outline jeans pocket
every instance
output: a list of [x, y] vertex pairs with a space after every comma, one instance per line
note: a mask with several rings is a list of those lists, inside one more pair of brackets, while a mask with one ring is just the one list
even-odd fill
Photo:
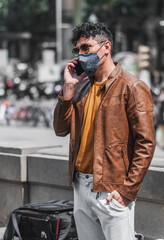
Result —
[[126, 209], [128, 207], [126, 206], [127, 207], [124, 206], [115, 199], [113, 198], [112, 197], [111, 201], [115, 206], [119, 208]]

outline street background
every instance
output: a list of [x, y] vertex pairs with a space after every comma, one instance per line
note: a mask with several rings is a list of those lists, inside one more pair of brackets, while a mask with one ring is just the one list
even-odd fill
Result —
[[118, 61], [123, 69], [133, 74], [145, 82], [150, 88], [153, 98], [155, 114], [156, 114], [155, 127], [160, 136], [159, 138], [159, 145], [164, 148], [164, 43], [163, 39], [164, 33], [164, 0], [159, 0], [155, 1], [151, 0], [137, 0], [133, 1], [127, 0], [104, 0], [100, 1], [96, 0], [31, 0], [27, 1], [23, 0], [0, 0], [0, 126], [30, 126], [37, 127], [42, 125], [48, 128], [51, 126], [52, 114], [56, 99], [63, 86], [63, 72], [67, 62], [73, 58], [71, 40], [72, 29], [77, 25], [84, 21], [97, 22], [104, 22], [112, 32], [114, 41], [112, 55], [114, 61]]
[[113, 45], [112, 56], [114, 61], [118, 61], [123, 69], [133, 74], [145, 82], [150, 88], [154, 103], [154, 108], [156, 115], [155, 125], [156, 129], [160, 128], [162, 135], [160, 143], [163, 148], [164, 144], [164, 43], [163, 39], [164, 33], [164, 0], [159, 0], [155, 1], [151, 0], [137, 0], [133, 1], [127, 0], [104, 0], [100, 1], [96, 0], [31, 0], [27, 1], [23, 0], [0, 0], [0, 125], [16, 125], [23, 126], [28, 125], [36, 127], [42, 124], [43, 126], [50, 127], [54, 105], [54, 101], [57, 97], [63, 86], [63, 72], [67, 62], [73, 58], [71, 41], [72, 29], [77, 25], [84, 21], [97, 22], [104, 22], [109, 28], [113, 35]]

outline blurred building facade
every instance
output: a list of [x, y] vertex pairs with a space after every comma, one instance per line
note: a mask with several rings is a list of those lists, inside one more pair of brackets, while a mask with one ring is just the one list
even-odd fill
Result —
[[[0, 49], [8, 49], [9, 53], [9, 58], [14, 58], [18, 59], [23, 62], [35, 61], [40, 60], [42, 55], [42, 51], [46, 49], [50, 49], [56, 52], [56, 48], [57, 46], [56, 41], [57, 37], [56, 24], [56, 17], [58, 10], [56, 7], [56, 2], [51, 0], [47, 1], [48, 5], [46, 11], [43, 11], [35, 16], [34, 13], [30, 16], [35, 20], [31, 21], [31, 26], [24, 21], [24, 25], [19, 23], [23, 18], [27, 18], [26, 21], [30, 15], [30, 13], [27, 14], [27, 16], [20, 16], [19, 9], [20, 1], [12, 0], [14, 1], [8, 0], [8, 4], [4, 9], [4, 13], [12, 16], [5, 19], [8, 19], [2, 23], [3, 16], [4, 14], [0, 10], [0, 23], [1, 21], [0, 30]], [[73, 20], [73, 11], [74, 7], [73, 0], [62, 0], [62, 10], [61, 15], [62, 19], [62, 23], [60, 27], [62, 28], [62, 46], [64, 50], [62, 54], [62, 59], [68, 59], [71, 57], [71, 53], [70, 49], [71, 45], [69, 40], [71, 36]], [[16, 21], [14, 26], [13, 21]], [[28, 10], [30, 12], [30, 6]], [[1, 8], [3, 4], [0, 7]]]
[[[70, 40], [73, 27], [83, 21], [104, 21], [110, 28], [114, 36], [114, 47], [113, 54], [124, 51], [128, 51], [137, 52], [139, 44], [147, 45], [151, 48], [152, 62], [152, 66], [160, 71], [164, 71], [164, 43], [163, 39], [164, 35], [164, 0], [156, 0], [158, 1], [149, 0], [143, 1], [137, 0], [132, 3], [128, 0], [120, 1], [121, 0], [114, 1], [115, 3], [114, 7], [108, 12], [108, 1], [104, 1], [104, 7], [102, 8], [107, 10], [101, 13], [96, 5], [98, 1], [95, 1], [94, 7], [91, 0], [62, 0], [61, 22], [62, 36], [62, 60], [72, 58], [71, 48], [72, 49]], [[47, 49], [51, 49], [56, 52], [57, 44], [56, 17], [58, 10], [56, 7], [56, 1], [48, 0], [50, 1], [41, 0], [42, 4], [46, 4], [40, 13], [36, 15], [33, 22], [31, 20], [32, 27], [29, 27], [28, 24], [24, 23], [25, 29], [21, 29], [20, 20], [23, 16], [19, 16], [18, 5], [20, 1], [12, 0], [7, 0], [8, 4], [4, 9], [4, 13], [0, 12], [0, 18], [2, 18], [4, 14], [14, 16], [17, 14], [18, 16], [12, 19], [18, 20], [16, 22], [11, 24], [12, 18], [5, 22], [4, 20], [4, 26], [1, 25], [0, 30], [0, 48], [5, 48], [9, 49], [9, 58], [18, 58], [22, 61], [35, 61], [41, 58], [42, 50]], [[89, 9], [89, 2], [92, 9], [92, 13]], [[106, 13], [106, 18], [103, 18], [104, 13], [104, 12]], [[4, 4], [5, 1], [0, 0]]]
[[151, 5], [145, 6], [148, 13], [147, 16], [142, 16], [138, 15], [131, 17], [129, 13], [126, 5], [123, 5], [120, 9], [120, 18], [115, 23], [115, 52], [126, 51], [128, 50], [133, 52], [137, 52], [138, 47], [141, 43], [141, 45], [146, 45], [150, 47], [151, 51], [152, 60], [151, 60], [153, 68], [162, 71], [164, 70], [164, 40], [163, 42], [164, 34], [164, 0], [160, 0], [156, 1], [151, 1]]

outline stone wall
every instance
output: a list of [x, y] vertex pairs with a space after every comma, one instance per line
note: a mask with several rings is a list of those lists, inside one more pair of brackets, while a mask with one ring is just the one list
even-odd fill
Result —
[[164, 161], [154, 161], [150, 167], [142, 184], [137, 198], [135, 216], [135, 225], [136, 231], [142, 232], [146, 237], [153, 238], [164, 239]]
[[[64, 149], [61, 145], [60, 147], [51, 146], [47, 149], [46, 145], [34, 148], [11, 148], [13, 149], [0, 147], [0, 210], [0, 226], [6, 226], [10, 212], [16, 208], [26, 203], [32, 202], [62, 199], [73, 199], [73, 193], [68, 184], [68, 149]], [[164, 162], [156, 160], [152, 162], [152, 163], [140, 189], [136, 203], [135, 226], [136, 231], [140, 232], [150, 239], [162, 238], [164, 239], [164, 189], [163, 185], [164, 181]]]

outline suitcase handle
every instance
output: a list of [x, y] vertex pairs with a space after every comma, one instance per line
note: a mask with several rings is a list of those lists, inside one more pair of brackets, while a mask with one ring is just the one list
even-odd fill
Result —
[[12, 216], [12, 220], [15, 232], [16, 232], [19, 238], [19, 240], [23, 240], [22, 239], [19, 229], [17, 219], [15, 214], [13, 213], [10, 215]]
[[17, 233], [17, 235], [19, 239], [19, 240], [23, 240], [22, 239], [19, 229], [17, 219], [15, 213], [11, 213], [8, 225], [4, 234], [3, 239], [4, 240], [13, 240], [13, 236], [14, 238], [15, 233]]

